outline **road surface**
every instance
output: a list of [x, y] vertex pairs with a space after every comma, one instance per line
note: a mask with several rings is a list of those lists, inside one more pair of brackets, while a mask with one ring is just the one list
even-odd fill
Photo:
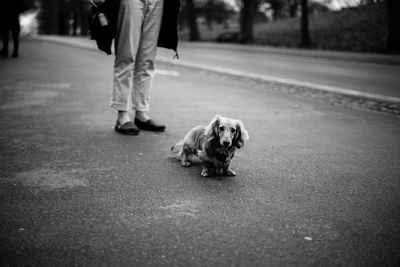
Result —
[[[180, 57], [182, 62], [191, 62], [236, 70], [288, 80], [294, 83], [308, 83], [313, 84], [317, 87], [329, 86], [369, 93], [389, 96], [400, 97], [400, 61], [398, 56], [381, 56], [378, 61], [377, 55], [332, 52], [314, 51], [304, 51], [292, 49], [280, 49], [231, 45], [225, 45], [206, 43], [192, 43], [182, 42], [179, 48]], [[168, 51], [160, 50], [159, 57], [168, 58]]]
[[[375, 96], [379, 99], [383, 97], [396, 98], [389, 101], [400, 103], [400, 55], [391, 55], [313, 50], [306, 50], [243, 45], [210, 43], [194, 42], [195, 43], [180, 42], [178, 49], [181, 60], [177, 61], [172, 59], [174, 55], [171, 51], [164, 49], [159, 49], [157, 56], [159, 60], [189, 66], [199, 67], [203, 69], [217, 69], [223, 73], [239, 73], [245, 76], [250, 76], [286, 84], [309, 87], [317, 89], [338, 92], [346, 91], [351, 95], [360, 93], [369, 98]], [[43, 36], [37, 36], [38, 39], [92, 49], [96, 49], [95, 43], [87, 38], [77, 37]]]
[[[226, 79], [173, 65], [159, 64], [152, 94], [151, 116], [167, 124], [167, 132], [160, 134], [144, 132], [135, 137], [114, 133], [115, 114], [108, 106], [112, 83], [112, 58], [97, 52], [36, 41], [24, 40], [21, 44], [21, 57], [17, 59], [0, 59], [0, 223], [0, 266], [289, 266], [398, 266], [400, 262], [400, 212], [400, 125], [398, 117], [370, 111], [341, 107], [278, 93], [241, 81]], [[170, 146], [194, 126], [207, 123], [216, 113], [226, 116], [241, 119], [249, 133], [250, 139], [245, 148], [237, 152], [232, 164], [238, 175], [234, 178], [206, 179], [200, 176], [200, 166], [184, 168], [170, 156]]]

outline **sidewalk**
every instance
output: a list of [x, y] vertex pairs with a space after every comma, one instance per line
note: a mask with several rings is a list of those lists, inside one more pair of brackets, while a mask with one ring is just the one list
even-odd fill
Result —
[[[255, 81], [261, 81], [280, 85], [293, 86], [303, 89], [308, 89], [321, 91], [326, 93], [338, 95], [354, 99], [354, 98], [375, 102], [379, 105], [391, 106], [394, 105], [400, 105], [400, 97], [350, 89], [337, 86], [332, 86], [318, 83], [306, 82], [294, 79], [274, 76], [240, 70], [234, 66], [226, 67], [220, 67], [209, 64], [203, 64], [183, 59], [179, 60], [173, 60], [174, 53], [167, 53], [163, 51], [156, 56], [158, 61], [177, 65], [216, 73], [232, 77], [249, 79]], [[389, 65], [400, 66], [400, 56], [394, 55], [372, 54], [362, 53], [340, 52], [316, 50], [308, 50], [284, 48], [275, 48], [271, 47], [212, 43], [194, 43], [182, 42], [179, 45], [181, 51], [188, 47], [192, 48], [195, 47], [207, 49], [221, 50], [244, 51], [249, 54], [262, 52], [267, 54], [298, 58], [311, 58], [328, 60], [334, 62], [352, 62], [374, 64], [385, 66]], [[34, 37], [34, 39], [93, 50], [97, 50], [95, 41], [82, 37], [48, 36], [41, 35]]]

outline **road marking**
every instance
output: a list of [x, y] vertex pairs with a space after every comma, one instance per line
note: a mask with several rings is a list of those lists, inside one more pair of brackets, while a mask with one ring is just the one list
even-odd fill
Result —
[[158, 57], [157, 60], [165, 63], [169, 63], [181, 66], [199, 69], [234, 76], [245, 77], [258, 80], [262, 80], [276, 83], [292, 85], [304, 87], [318, 90], [347, 96], [363, 98], [377, 101], [393, 103], [400, 104], [400, 98], [397, 97], [387, 96], [358, 91], [356, 90], [332, 86], [313, 83], [290, 79], [273, 76], [266, 75], [249, 72], [242, 71], [202, 64], [187, 62], [180, 60], [181, 61], [172, 60], [166, 57]]

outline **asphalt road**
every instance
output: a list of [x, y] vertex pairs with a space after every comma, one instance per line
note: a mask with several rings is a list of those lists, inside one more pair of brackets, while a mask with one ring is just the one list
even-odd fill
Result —
[[[191, 43], [181, 42], [179, 48], [180, 57], [182, 62], [192, 62], [234, 70], [284, 79], [298, 83], [308, 83], [313, 84], [317, 87], [328, 86], [374, 94], [396, 97], [400, 97], [400, 60], [399, 56], [348, 53], [344, 52], [306, 51], [291, 49], [286, 49], [255, 47], [250, 47], [235, 45], [204, 43]], [[168, 58], [168, 51], [163, 50], [158, 55]]]
[[[226, 74], [232, 73], [264, 80], [290, 85], [301, 86], [326, 91], [342, 92], [346, 95], [362, 95], [370, 99], [383, 99], [392, 103], [400, 103], [400, 56], [379, 54], [300, 49], [280, 48], [261, 46], [229, 44], [194, 42], [179, 42], [178, 50], [180, 57], [179, 61], [173, 59], [174, 53], [165, 49], [160, 49], [157, 56], [160, 61], [204, 69], [213, 69]], [[41, 35], [33, 38], [84, 48], [96, 50], [95, 42], [83, 37]], [[387, 97], [395, 99], [386, 100]]]
[[[400, 262], [400, 125], [398, 117], [364, 110], [345, 108], [272, 92], [248, 83], [210, 76], [205, 73], [166, 64], [159, 65], [159, 74], [155, 77], [151, 113], [152, 117], [167, 124], [167, 132], [160, 134], [143, 132], [137, 137], [119, 135], [112, 130], [116, 115], [108, 106], [112, 83], [112, 58], [97, 52], [36, 41], [25, 40], [21, 45], [21, 57], [17, 59], [0, 59], [0, 239], [0, 266], [7, 266], [321, 266], [398, 266]], [[194, 126], [207, 123], [216, 113], [242, 120], [251, 137], [247, 146], [238, 152], [231, 164], [238, 174], [236, 178], [207, 179], [200, 177], [200, 167], [184, 168], [170, 156], [170, 146]]]

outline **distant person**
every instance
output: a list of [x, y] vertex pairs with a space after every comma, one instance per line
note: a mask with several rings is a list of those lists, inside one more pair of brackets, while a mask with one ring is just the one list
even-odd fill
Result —
[[8, 57], [9, 51], [8, 47], [9, 41], [9, 34], [11, 30], [13, 41], [13, 50], [12, 57], [14, 58], [18, 57], [19, 53], [19, 41], [20, 29], [19, 16], [22, 11], [23, 5], [22, 0], [1, 0], [0, 9], [0, 20], [1, 36], [3, 40], [3, 47], [0, 53], [3, 57]]
[[[177, 19], [180, 7], [180, 0], [114, 0], [120, 6], [117, 6], [118, 16], [114, 20], [111, 16], [109, 23], [115, 23], [116, 32], [115, 35], [115, 58], [113, 72], [114, 81], [111, 101], [109, 105], [117, 111], [117, 119], [114, 129], [119, 133], [129, 135], [137, 135], [142, 130], [161, 132], [165, 131], [166, 126], [151, 119], [149, 115], [150, 103], [150, 94], [154, 69], [157, 46], [173, 49], [176, 53], [177, 45]], [[101, 5], [113, 0], [94, 0], [95, 4]]]

